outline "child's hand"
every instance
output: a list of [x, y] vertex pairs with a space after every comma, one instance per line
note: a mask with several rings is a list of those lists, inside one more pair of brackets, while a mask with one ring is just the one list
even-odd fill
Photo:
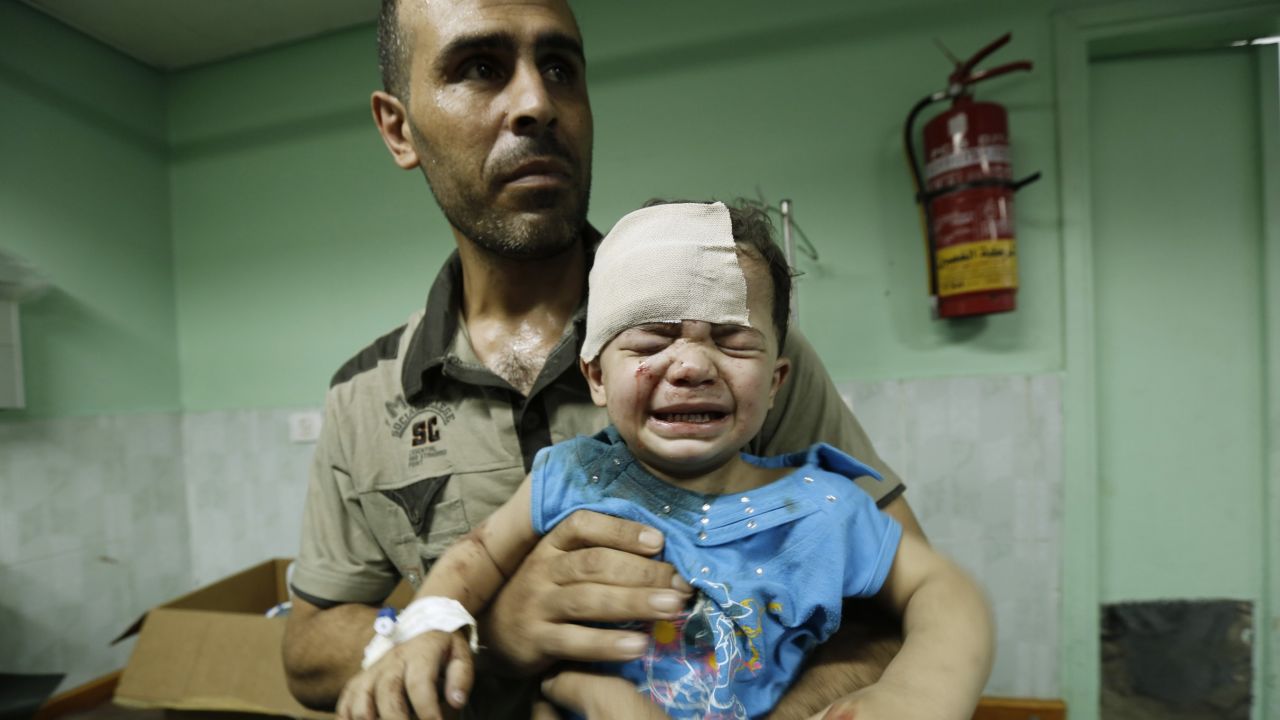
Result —
[[542, 687], [542, 695], [557, 705], [572, 711], [590, 720], [669, 720], [669, 716], [639, 692], [633, 684], [619, 677], [598, 675], [580, 671], [566, 670], [544, 680]]
[[343, 689], [335, 711], [339, 720], [408, 720], [415, 716], [420, 720], [441, 720], [439, 677], [444, 676], [444, 695], [449, 706], [460, 710], [465, 704], [474, 679], [474, 665], [465, 629], [450, 633], [435, 631], [425, 632], [393, 648], [368, 668], [351, 679]]

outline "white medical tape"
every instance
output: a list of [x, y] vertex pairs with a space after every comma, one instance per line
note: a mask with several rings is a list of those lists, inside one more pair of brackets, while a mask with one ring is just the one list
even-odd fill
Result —
[[465, 627], [469, 628], [469, 643], [473, 652], [479, 651], [477, 622], [459, 602], [451, 598], [433, 596], [416, 599], [398, 615], [391, 633], [385, 635], [380, 628], [365, 649], [361, 668], [367, 669], [393, 648], [423, 633], [431, 631], [453, 632]]
[[367, 669], [375, 663], [388, 652], [395, 647], [396, 643], [388, 637], [376, 634], [370, 642], [365, 648], [362, 663], [362, 669]]
[[587, 361], [595, 359], [606, 344], [625, 329], [647, 323], [677, 323], [683, 320], [697, 320], [719, 324], [749, 325], [746, 279], [739, 262], [728, 209], [722, 202], [710, 203], [671, 203], [644, 208], [623, 216], [598, 246], [589, 278], [589, 297], [586, 332], [580, 356]]

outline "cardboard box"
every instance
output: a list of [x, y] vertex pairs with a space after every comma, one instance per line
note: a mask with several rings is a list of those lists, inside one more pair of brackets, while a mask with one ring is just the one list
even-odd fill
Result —
[[[218, 715], [248, 713], [320, 720], [330, 720], [333, 715], [307, 709], [295, 700], [286, 686], [281, 651], [285, 625], [284, 617], [267, 618], [265, 612], [289, 598], [285, 578], [290, 559], [273, 559], [247, 569], [150, 610], [130, 626], [115, 642], [140, 632], [135, 648], [115, 690], [114, 703], [130, 708], [149, 709], [216, 711]], [[407, 586], [402, 585], [388, 602], [400, 606], [409, 597]]]
[[128, 707], [253, 713], [325, 720], [332, 716], [310, 710], [298, 703], [287, 690], [281, 655], [285, 618], [266, 618], [267, 610], [288, 599], [285, 577], [289, 560], [275, 558], [152, 609], [134, 623], [117, 641], [142, 630], [113, 697], [116, 704]]

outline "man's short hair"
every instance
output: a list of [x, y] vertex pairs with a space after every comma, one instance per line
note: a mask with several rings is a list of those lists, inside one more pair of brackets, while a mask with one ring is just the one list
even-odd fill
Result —
[[409, 62], [408, 46], [400, 25], [398, 15], [399, 0], [381, 0], [381, 4], [377, 27], [378, 63], [384, 90], [403, 101], [408, 99], [408, 86], [407, 69]]
[[[785, 342], [789, 321], [793, 274], [783, 251], [774, 239], [772, 222], [765, 208], [748, 201], [724, 202], [730, 216], [732, 235], [740, 251], [764, 264], [767, 268], [772, 286], [772, 320], [778, 340], [779, 353]], [[649, 207], [666, 204], [716, 201], [700, 201], [652, 199], [643, 205]]]

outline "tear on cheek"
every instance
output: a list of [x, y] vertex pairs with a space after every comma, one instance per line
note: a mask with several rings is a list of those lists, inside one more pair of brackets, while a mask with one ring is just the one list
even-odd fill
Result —
[[647, 378], [652, 376], [652, 370], [646, 362], [641, 362], [637, 367], [634, 374], [637, 379]]

